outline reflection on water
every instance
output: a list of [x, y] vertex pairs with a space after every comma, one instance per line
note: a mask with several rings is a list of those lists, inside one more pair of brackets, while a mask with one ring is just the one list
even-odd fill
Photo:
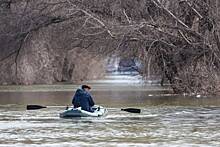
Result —
[[[0, 92], [0, 146], [11, 146], [15, 147], [20, 146], [58, 146], [56, 147], [65, 146], [200, 146], [220, 146], [220, 101], [218, 97], [186, 97], [179, 95], [171, 95], [171, 91], [155, 86], [154, 89], [143, 87], [143, 85], [122, 85], [104, 84], [100, 88], [97, 88], [101, 85], [93, 83], [93, 87], [97, 87], [92, 92], [96, 103], [107, 107], [109, 111], [107, 117], [91, 118], [63, 119], [59, 118], [59, 113], [63, 111], [66, 105], [70, 104], [73, 93], [71, 90], [57, 91], [57, 92], [49, 90], [42, 92], [37, 91], [15, 92]], [[26, 104], [38, 104], [51, 106], [45, 109], [28, 111], [25, 108]], [[121, 111], [119, 109], [127, 107], [142, 108], [141, 114], [137, 114]]]

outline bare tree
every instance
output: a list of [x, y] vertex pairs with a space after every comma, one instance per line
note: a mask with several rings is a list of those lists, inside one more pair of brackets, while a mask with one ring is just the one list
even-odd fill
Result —
[[[200, 1], [196, 0], [186, 1], [182, 0], [166, 1], [152, 0], [132, 1], [128, 0], [124, 1], [113, 1], [109, 0], [101, 1], [80, 1], [68, 0], [74, 11], [76, 10], [80, 11], [87, 17], [84, 22], [83, 27], [86, 31], [91, 29], [87, 26], [91, 26], [100, 29], [88, 34], [84, 34], [85, 36], [90, 35], [94, 35], [94, 36], [106, 33], [110, 38], [106, 38], [106, 40], [117, 40], [117, 46], [115, 49], [120, 51], [121, 53], [130, 52], [134, 49], [138, 50], [136, 54], [145, 54], [143, 60], [152, 61], [155, 70], [159, 70], [162, 77], [162, 79], [167, 79], [176, 93], [214, 93], [218, 90], [219, 76], [219, 32], [218, 1], [208, 1], [204, 0]], [[147, 64], [147, 68], [149, 63], [142, 62]]]
[[116, 53], [121, 56], [141, 58], [144, 69], [141, 74], [150, 75], [149, 69], [152, 73], [158, 74], [162, 77], [161, 85], [166, 80], [170, 83], [175, 93], [217, 93], [219, 89], [220, 44], [219, 35], [219, 4], [218, 0], [214, 1], [204, 0], [105, 0], [66, 0], [46, 1], [22, 0], [18, 1], [8, 0], [0, 2], [1, 10], [1, 18], [5, 21], [1, 21], [1, 56], [0, 61], [2, 62], [13, 55], [17, 68], [17, 61], [23, 45], [25, 41], [30, 42], [31, 36], [37, 32], [44, 30], [51, 30], [44, 36], [54, 36], [53, 41], [50, 42], [53, 48], [60, 48], [64, 54], [61, 63], [63, 73], [71, 73], [65, 76], [71, 78], [73, 68], [75, 64], [66, 62], [72, 60], [66, 55], [88, 52], [87, 56], [93, 55], [89, 58], [100, 58], [106, 55]]

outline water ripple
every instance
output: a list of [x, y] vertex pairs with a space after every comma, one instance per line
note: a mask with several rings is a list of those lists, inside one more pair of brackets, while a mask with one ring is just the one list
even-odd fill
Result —
[[35, 111], [28, 111], [20, 109], [16, 110], [3, 107], [0, 108], [0, 146], [9, 146], [13, 147], [22, 146], [71, 146], [98, 146], [96, 145], [104, 146], [108, 145], [109, 146], [219, 146], [220, 130], [220, 109], [217, 107], [198, 107], [194, 108], [188, 107], [176, 107], [168, 106], [164, 107], [150, 107], [142, 108], [142, 114], [136, 114], [120, 111], [116, 109], [110, 109], [108, 114], [106, 117], [94, 118], [60, 119], [58, 114], [63, 110], [59, 108], [46, 109]]

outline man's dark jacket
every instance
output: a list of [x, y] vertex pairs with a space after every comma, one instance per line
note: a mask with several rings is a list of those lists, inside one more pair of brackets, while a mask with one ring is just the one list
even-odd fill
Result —
[[86, 91], [82, 89], [77, 89], [77, 90], [72, 100], [72, 104], [74, 105], [74, 108], [81, 107], [82, 109], [83, 110], [91, 112], [92, 112], [94, 111], [90, 108], [95, 105], [95, 104], [91, 95]]

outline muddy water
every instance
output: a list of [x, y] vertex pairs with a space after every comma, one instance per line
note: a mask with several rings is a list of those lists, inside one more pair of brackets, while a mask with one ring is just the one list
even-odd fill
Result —
[[[20, 146], [58, 146], [136, 146], [216, 146], [220, 146], [220, 98], [211, 96], [209, 97], [200, 96], [194, 97], [189, 97], [178, 95], [173, 95], [169, 88], [162, 88], [156, 85], [145, 85], [140, 81], [138, 77], [122, 76], [112, 76], [100, 81], [93, 81], [87, 82], [93, 87], [92, 94], [96, 103], [108, 108], [108, 112], [107, 116], [98, 118], [89, 118], [63, 119], [59, 118], [59, 113], [63, 111], [66, 105], [70, 103], [73, 92], [79, 85], [68, 85], [28, 86], [24, 87], [12, 86], [0, 86], [0, 146], [11, 146], [15, 147]], [[24, 108], [28, 104], [39, 104], [49, 106], [45, 109], [28, 111]], [[131, 107], [140, 108], [143, 112], [137, 114], [120, 111], [120, 108], [126, 108]]]

